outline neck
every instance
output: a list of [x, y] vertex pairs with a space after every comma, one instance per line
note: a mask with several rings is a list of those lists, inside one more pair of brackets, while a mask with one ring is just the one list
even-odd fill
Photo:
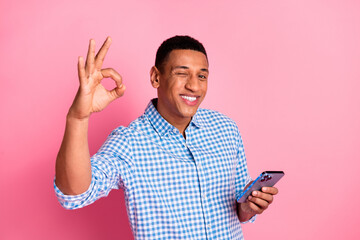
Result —
[[165, 110], [161, 104], [158, 104], [158, 102], [156, 99], [153, 103], [155, 107], [161, 116], [168, 122], [179, 130], [181, 134], [185, 137], [185, 130], [188, 126], [192, 118], [190, 117], [173, 117], [177, 115], [174, 115], [170, 114]]

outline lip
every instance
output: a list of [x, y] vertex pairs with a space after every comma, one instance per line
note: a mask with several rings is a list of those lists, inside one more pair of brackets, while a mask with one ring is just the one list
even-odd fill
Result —
[[[184, 102], [189, 106], [193, 106], [197, 105], [200, 98], [199, 96], [188, 94], [181, 94], [180, 96], [183, 101]], [[196, 97], [196, 100], [194, 101], [190, 101], [186, 99], [185, 99], [181, 96]]]

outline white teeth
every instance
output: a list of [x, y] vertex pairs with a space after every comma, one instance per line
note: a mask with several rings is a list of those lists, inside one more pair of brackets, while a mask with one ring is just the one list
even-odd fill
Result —
[[185, 96], [183, 95], [181, 96], [184, 100], [185, 99], [192, 102], [196, 100], [196, 97]]

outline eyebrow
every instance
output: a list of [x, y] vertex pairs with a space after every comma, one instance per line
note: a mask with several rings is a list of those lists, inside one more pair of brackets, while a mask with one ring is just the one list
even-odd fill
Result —
[[[180, 65], [181, 66], [176, 66], [172, 68], [172, 70], [177, 69], [189, 69], [189, 67]], [[208, 72], [210, 71], [206, 68], [203, 68], [199, 70], [209, 73]]]

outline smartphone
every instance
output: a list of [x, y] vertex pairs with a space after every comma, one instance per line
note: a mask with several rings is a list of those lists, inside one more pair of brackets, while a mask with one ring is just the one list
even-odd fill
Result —
[[246, 202], [246, 201], [248, 197], [253, 191], [257, 191], [261, 190], [262, 187], [271, 187], [275, 185], [284, 175], [284, 171], [265, 171], [259, 175], [240, 195], [237, 199], [237, 202], [241, 203]]

